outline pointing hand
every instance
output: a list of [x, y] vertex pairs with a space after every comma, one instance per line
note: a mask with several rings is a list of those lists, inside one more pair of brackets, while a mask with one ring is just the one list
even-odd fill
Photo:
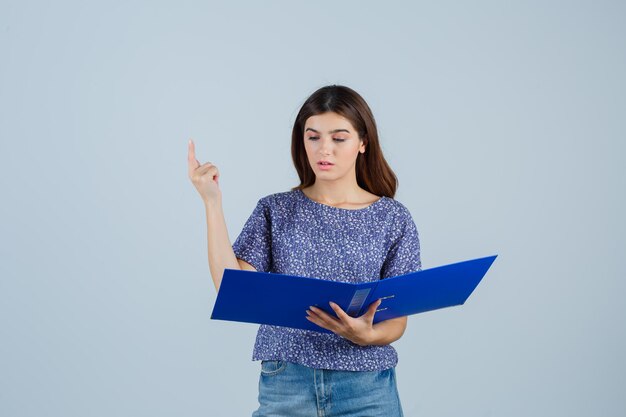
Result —
[[215, 201], [221, 198], [221, 192], [219, 188], [219, 172], [217, 166], [209, 162], [201, 165], [195, 156], [195, 145], [190, 138], [188, 146], [188, 175], [197, 190], [205, 203]]

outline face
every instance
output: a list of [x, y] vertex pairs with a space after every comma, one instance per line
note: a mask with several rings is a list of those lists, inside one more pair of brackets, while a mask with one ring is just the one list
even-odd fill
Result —
[[[348, 119], [334, 112], [327, 112], [322, 114], [311, 116], [306, 120], [304, 130], [304, 143], [308, 160], [315, 174], [317, 179], [337, 179], [349, 175], [356, 175], [356, 160], [359, 152], [365, 152], [365, 146]], [[322, 165], [319, 161], [327, 161], [332, 165]]]

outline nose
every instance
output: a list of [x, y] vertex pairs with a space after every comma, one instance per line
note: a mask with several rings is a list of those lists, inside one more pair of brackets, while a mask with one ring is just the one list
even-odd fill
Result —
[[332, 139], [331, 139], [329, 140], [322, 141], [320, 148], [320, 151], [322, 155], [331, 155]]

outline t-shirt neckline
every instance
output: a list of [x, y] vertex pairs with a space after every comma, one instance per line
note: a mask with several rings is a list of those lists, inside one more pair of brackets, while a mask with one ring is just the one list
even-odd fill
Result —
[[370, 210], [373, 207], [379, 204], [386, 198], [383, 194], [380, 198], [369, 205], [368, 206], [356, 209], [349, 209], [327, 205], [327, 204], [320, 203], [308, 197], [301, 189], [294, 190], [299, 193], [303, 198], [311, 204], [330, 210], [336, 210], [346, 212], [361, 212]]

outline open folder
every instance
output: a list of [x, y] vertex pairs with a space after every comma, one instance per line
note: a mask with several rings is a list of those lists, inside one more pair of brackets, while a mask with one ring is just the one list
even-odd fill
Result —
[[381, 298], [381, 302], [373, 319], [374, 323], [397, 317], [410, 315], [451, 306], [464, 304], [486, 273], [497, 256], [495, 255], [431, 268], [371, 282], [359, 283], [348, 283], [291, 275], [243, 270], [225, 269], [211, 317], [213, 319], [275, 325], [331, 333], [327, 330], [306, 319], [306, 310], [311, 306], [316, 306], [337, 318], [328, 302], [333, 301], [352, 317], [363, 315], [370, 304]]

